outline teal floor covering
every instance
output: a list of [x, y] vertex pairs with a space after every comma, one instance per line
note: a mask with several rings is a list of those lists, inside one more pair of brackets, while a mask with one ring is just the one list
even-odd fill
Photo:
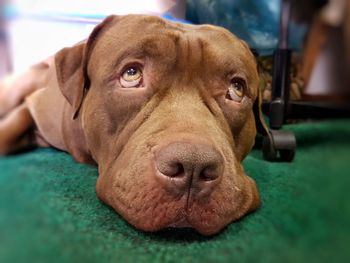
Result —
[[178, 262], [346, 262], [350, 261], [350, 121], [341, 120], [289, 125], [285, 128], [296, 132], [298, 147], [296, 158], [292, 163], [273, 163], [262, 160], [260, 149], [254, 149], [244, 162], [245, 171], [256, 180], [262, 197], [262, 207], [256, 212], [230, 225], [219, 234], [209, 238], [201, 236], [190, 230], [168, 230], [151, 234], [138, 231], [125, 222], [120, 216], [97, 199], [94, 188], [97, 176], [97, 167], [76, 163], [68, 154], [51, 149], [39, 149], [26, 153], [0, 158], [0, 262]]

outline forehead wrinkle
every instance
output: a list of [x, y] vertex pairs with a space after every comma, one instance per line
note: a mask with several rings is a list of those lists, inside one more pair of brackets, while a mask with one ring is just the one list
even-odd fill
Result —
[[[139, 40], [142, 36], [148, 36], [153, 35], [156, 39], [167, 34], [170, 32], [174, 33], [177, 32], [183, 32], [184, 28], [179, 24], [175, 24], [167, 21], [161, 18], [153, 16], [139, 15], [127, 15], [122, 17], [121, 17], [119, 21], [115, 22], [107, 27], [99, 38], [96, 44], [98, 46], [101, 42], [106, 43], [110, 42], [115, 43], [122, 42], [123, 45], [128, 45], [128, 41], [131, 39]], [[122, 40], [124, 41], [117, 41]]]
[[243, 74], [248, 80], [252, 79], [253, 80], [257, 77], [256, 70], [256, 66], [255, 61], [250, 52], [241, 42], [240, 40], [233, 38], [227, 39], [226, 37], [226, 41], [221, 41], [218, 43], [218, 39], [215, 40], [211, 39], [210, 40], [206, 39], [204, 47], [206, 56], [205, 58], [207, 63], [212, 65], [212, 70], [220, 72], [224, 74], [233, 74], [238, 73]]
[[194, 35], [191, 34], [189, 37], [189, 49], [191, 56], [191, 60], [194, 66], [194, 67], [198, 67], [201, 68], [203, 64], [203, 43], [202, 39], [198, 36]]
[[180, 75], [182, 81], [188, 82], [192, 82], [194, 78], [198, 78], [199, 74], [203, 74], [203, 67], [206, 67], [203, 64], [203, 44], [202, 40], [199, 35], [192, 31], [190, 31], [179, 35], [179, 39], [176, 44], [176, 62], [177, 62], [175, 66]]
[[110, 65], [107, 67], [116, 67], [126, 58], [135, 59], [155, 58], [161, 56], [167, 60], [172, 60], [175, 52], [175, 44], [178, 39], [178, 34], [167, 31], [163, 34], [154, 34], [156, 33], [147, 34], [143, 37], [138, 35], [137, 38], [135, 33], [131, 33], [118, 37], [112, 32], [107, 32], [98, 42], [91, 55], [94, 56], [93, 61], [97, 61], [93, 64]]

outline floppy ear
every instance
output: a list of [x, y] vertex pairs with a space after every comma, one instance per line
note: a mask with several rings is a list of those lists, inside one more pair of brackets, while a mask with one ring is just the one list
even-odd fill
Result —
[[261, 108], [262, 101], [262, 97], [260, 89], [258, 92], [258, 96], [255, 101], [253, 107], [253, 111], [255, 119], [256, 126], [257, 132], [261, 134], [263, 136], [269, 136], [269, 130], [264, 120]]
[[93, 45], [101, 31], [108, 24], [117, 16], [109, 16], [94, 28], [87, 41], [69, 48], [64, 48], [55, 55], [55, 61], [57, 78], [59, 87], [63, 95], [72, 107], [73, 111], [73, 120], [77, 117], [80, 108], [86, 91], [89, 87], [89, 81], [86, 70], [87, 64], [91, 51]]
[[[264, 120], [261, 108], [262, 100], [262, 96], [261, 91], [259, 86], [258, 95], [253, 106], [253, 111], [255, 119], [256, 127], [258, 133], [265, 137], [265, 136], [269, 136], [269, 130]], [[252, 55], [255, 59], [256, 65], [256, 69], [259, 75], [259, 65], [257, 60], [258, 54], [257, 50], [254, 49], [249, 47], [249, 46], [245, 41], [241, 40], [242, 44], [250, 51]]]
[[62, 93], [72, 107], [74, 114], [73, 119], [77, 115], [83, 99], [84, 94], [85, 78], [83, 70], [83, 60], [85, 48], [86, 44], [85, 43], [69, 48], [65, 48], [58, 52], [55, 57], [56, 71], [58, 83], [60, 89]]

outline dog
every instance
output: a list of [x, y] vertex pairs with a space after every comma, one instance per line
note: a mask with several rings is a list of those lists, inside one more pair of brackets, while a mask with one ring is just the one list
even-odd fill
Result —
[[3, 80], [0, 92], [0, 151], [3, 155], [38, 147], [53, 147], [71, 154], [76, 161], [98, 165], [99, 174], [96, 185], [97, 196], [104, 202], [112, 207], [137, 229], [151, 232], [170, 227], [191, 227], [203, 235], [214, 235], [230, 223], [257, 209], [261, 203], [255, 181], [245, 174], [241, 162], [253, 147], [257, 131], [265, 137], [268, 132], [260, 110], [260, 97], [256, 61], [247, 44], [222, 27], [208, 25], [192, 25], [173, 23], [158, 17], [141, 15], [110, 16], [94, 28], [88, 39], [69, 48], [65, 48], [46, 60], [32, 67], [26, 73]]

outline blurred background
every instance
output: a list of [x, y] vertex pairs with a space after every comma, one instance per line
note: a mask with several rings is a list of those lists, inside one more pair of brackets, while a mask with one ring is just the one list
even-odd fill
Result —
[[158, 15], [167, 14], [177, 17], [184, 17], [185, 7], [185, 1], [174, 1], [170, 0], [166, 1], [157, 0], [153, 1], [143, 1], [139, 0], [127, 2], [122, 0], [116, 0], [112, 1], [108, 0], [95, 1], [73, 0], [50, 0], [46, 1], [32, 0], [15, 0], [11, 1], [1, 0], [1, 27], [2, 51], [1, 58], [7, 58], [1, 60], [2, 75], [6, 71], [23, 71], [31, 65], [55, 53], [63, 47], [72, 45], [86, 38], [92, 30], [94, 26], [103, 20], [107, 15], [114, 14], [142, 13]]
[[[271, 56], [278, 47], [280, 25], [281, 5], [282, 1], [278, 0], [161, 0], [146, 1], [138, 0], [131, 1], [115, 0], [86, 1], [81, 0], [0, 0], [0, 77], [11, 72], [21, 72], [33, 64], [53, 54], [63, 47], [72, 45], [87, 37], [94, 26], [109, 14], [117, 14], [140, 13], [164, 16], [175, 19], [180, 19], [197, 24], [208, 23], [222, 26], [228, 29], [246, 41], [261, 56], [263, 90], [265, 99], [271, 99], [271, 90], [272, 60]], [[350, 37], [349, 20], [349, 5], [347, 0], [324, 0], [292, 1], [293, 5], [291, 12], [292, 18], [288, 22], [288, 43], [287, 48], [292, 51], [291, 99], [301, 99], [304, 94], [308, 96], [348, 97], [350, 92], [348, 86], [350, 73], [349, 68], [350, 61], [349, 42]]]

